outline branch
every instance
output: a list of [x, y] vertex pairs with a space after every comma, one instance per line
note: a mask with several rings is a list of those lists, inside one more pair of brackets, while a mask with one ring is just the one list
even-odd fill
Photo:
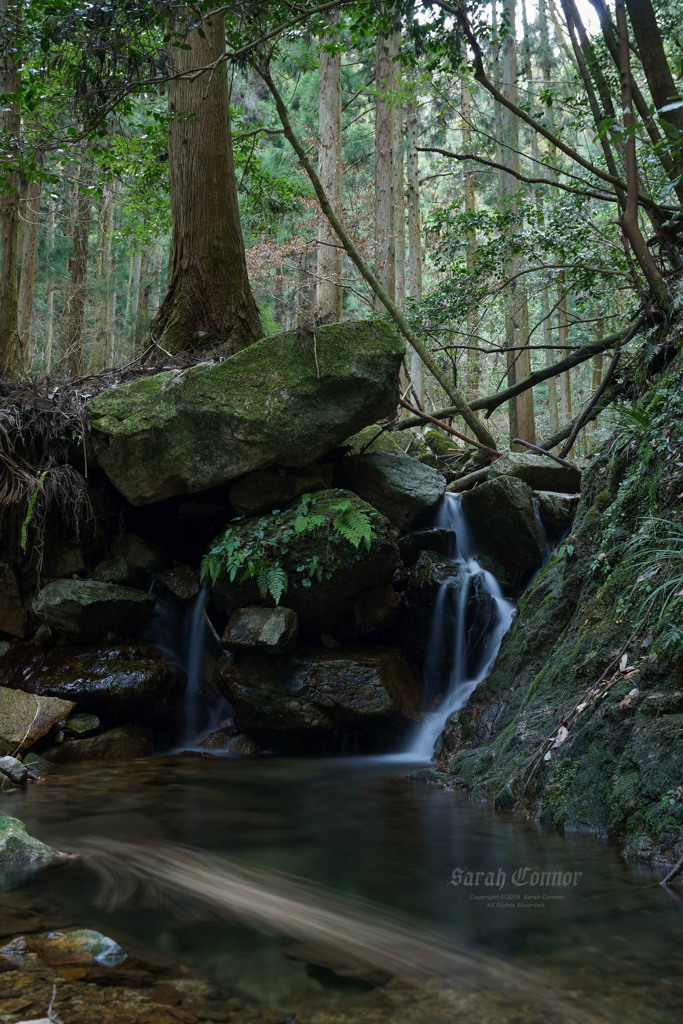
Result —
[[332, 207], [320, 180], [304, 149], [293, 130], [281, 95], [268, 70], [253, 63], [252, 65], [269, 89], [274, 98], [285, 136], [296, 153], [314, 188], [324, 214], [343, 245], [349, 257], [385, 308], [401, 333], [421, 358], [425, 365], [443, 388], [455, 406], [456, 412], [460, 414], [483, 446], [495, 452], [496, 448], [494, 439], [483, 423], [475, 416], [466, 399], [440, 368], [421, 340], [412, 329], [398, 307], [366, 264]]
[[[577, 421], [584, 416], [585, 410], [574, 419], [566, 423], [553, 434], [539, 443], [538, 447], [547, 452], [569, 437]], [[583, 426], [594, 419], [614, 401], [618, 398], [622, 390], [620, 385], [615, 384], [612, 388], [605, 392], [598, 403], [593, 406], [590, 412], [583, 420]]]
[[[635, 336], [646, 320], [646, 314], [642, 313], [629, 329], [608, 336], [600, 341], [583, 346], [567, 357], [549, 367], [534, 371], [522, 380], [501, 392], [474, 400], [470, 405], [473, 410], [486, 409], [489, 415], [504, 402], [548, 379], [554, 377], [604, 351], [614, 346], [623, 346]], [[403, 419], [392, 429], [399, 430], [407, 429], [424, 421], [424, 416]], [[444, 418], [457, 414], [456, 407], [447, 407], [431, 414], [437, 418]], [[555, 441], [555, 445], [568, 436], [574, 421], [571, 422], [566, 433]]]
[[578, 415], [573, 426], [567, 442], [563, 447], [560, 453], [560, 457], [565, 457], [571, 449], [577, 437], [580, 430], [588, 420], [590, 414], [593, 408], [597, 405], [612, 379], [621, 356], [621, 350], [617, 349], [614, 354], [606, 373], [601, 383], [588, 403], [582, 413]]
[[565, 468], [572, 469], [574, 468], [572, 464], [568, 462], [563, 458], [555, 455], [540, 446], [519, 438], [515, 438], [512, 442], [514, 444], [520, 444], [532, 450], [536, 453], [549, 458]]
[[604, 192], [600, 193], [587, 189], [578, 189], [564, 184], [556, 180], [545, 178], [534, 178], [525, 176], [505, 165], [474, 154], [460, 154], [438, 147], [415, 147], [420, 152], [427, 152], [436, 153], [458, 161], [464, 161], [471, 160], [493, 169], [502, 170], [523, 182], [530, 184], [550, 185], [554, 188], [559, 188], [572, 194], [582, 197], [588, 197], [612, 203], [614, 202], [614, 195]]
[[403, 398], [399, 398], [399, 403], [402, 407], [419, 416], [424, 420], [435, 425], [440, 429], [477, 448], [494, 458], [499, 457], [500, 453], [493, 449], [489, 448], [464, 434], [427, 413], [422, 413]]
[[[618, 189], [626, 191], [626, 186], [622, 179], [606, 172], [587, 160], [520, 107], [505, 96], [488, 77], [485, 70], [481, 50], [475, 34], [464, 9], [441, 0], [432, 0], [436, 5], [456, 17], [469, 43], [473, 53], [475, 70], [474, 77], [493, 97], [496, 101], [503, 105], [571, 159], [597, 177]], [[637, 198], [644, 207], [659, 211], [658, 205], [649, 197], [639, 193]]]

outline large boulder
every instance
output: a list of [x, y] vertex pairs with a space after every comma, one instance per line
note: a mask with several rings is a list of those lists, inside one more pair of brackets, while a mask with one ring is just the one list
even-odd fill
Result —
[[[312, 494], [308, 507], [310, 514], [323, 516], [325, 521], [319, 528], [296, 533], [296, 524], [300, 506], [257, 519], [246, 519], [230, 524], [231, 534], [241, 549], [250, 548], [257, 560], [262, 557], [279, 561], [287, 576], [288, 586], [282, 601], [297, 614], [302, 632], [310, 635], [333, 630], [341, 621], [353, 619], [352, 601], [358, 594], [390, 583], [399, 564], [399, 556], [390, 525], [376, 510], [348, 491], [331, 489]], [[254, 580], [239, 584], [239, 574], [231, 584], [223, 574], [213, 588], [214, 600], [219, 609], [229, 615], [239, 607], [259, 603], [259, 593]], [[372, 524], [374, 535], [369, 551], [362, 542], [357, 548], [341, 537], [331, 524], [339, 512], [334, 508], [347, 503], [353, 512], [362, 513]], [[309, 569], [316, 563], [318, 569], [311, 579]], [[261, 538], [259, 545], [254, 546], [256, 536]]]
[[92, 760], [106, 760], [127, 761], [148, 756], [154, 750], [154, 737], [150, 728], [139, 723], [129, 723], [112, 728], [95, 736], [77, 739], [71, 739], [46, 751], [46, 758], [53, 763], [67, 763]]
[[579, 504], [580, 494], [565, 494], [557, 492], [540, 490], [533, 493], [537, 501], [541, 520], [549, 536], [556, 538], [568, 531], [571, 526]]
[[409, 529], [417, 518], [430, 511], [440, 500], [445, 492], [446, 482], [442, 474], [406, 455], [379, 451], [349, 457], [342, 460], [339, 470], [340, 482], [374, 507], [403, 532]]
[[513, 477], [523, 481], [533, 489], [566, 493], [579, 492], [581, 487], [581, 471], [577, 466], [569, 464], [564, 465], [547, 456], [515, 452], [508, 452], [495, 460], [491, 466], [488, 479], [493, 480], [502, 476]]
[[57, 634], [76, 643], [93, 643], [101, 640], [109, 633], [128, 638], [139, 632], [154, 616], [155, 598], [136, 589], [92, 580], [62, 579], [44, 586], [33, 601], [33, 612]]
[[253, 516], [278, 508], [282, 509], [300, 495], [331, 487], [333, 480], [333, 469], [332, 462], [295, 469], [277, 466], [249, 474], [234, 483], [229, 490], [229, 500], [235, 511], [240, 515]]
[[202, 363], [183, 371], [171, 370], [105, 391], [89, 402], [96, 458], [115, 486], [134, 506], [146, 505], [174, 495], [201, 491], [275, 464], [296, 467], [308, 465], [369, 423], [394, 413], [398, 397], [398, 372], [405, 349], [393, 327], [379, 320], [328, 325], [316, 331], [316, 355], [293, 333], [263, 339], [219, 364]]
[[538, 569], [542, 565], [548, 545], [540, 530], [533, 501], [532, 488], [517, 477], [499, 476], [465, 493], [462, 498], [464, 510], [477, 553], [490, 557], [506, 572], [509, 581], [516, 573], [524, 573]]
[[44, 696], [56, 697], [77, 703], [79, 709], [119, 720], [132, 714], [145, 718], [163, 715], [182, 695], [186, 682], [184, 674], [175, 666], [165, 663], [156, 649], [149, 647], [129, 647], [84, 649], [56, 647], [48, 650], [33, 648], [17, 649], [7, 656], [3, 663], [3, 681], [6, 687]]
[[386, 648], [334, 651], [315, 650], [277, 659], [268, 656], [224, 657], [217, 664], [215, 678], [218, 687], [235, 707], [241, 726], [258, 741], [283, 749], [326, 737], [359, 734], [380, 736], [383, 730], [402, 730], [418, 719], [421, 702], [420, 684], [400, 652]]
[[27, 834], [25, 826], [20, 820], [7, 816], [0, 816], [0, 871], [25, 870], [68, 859], [68, 855], [60, 852]]
[[0, 755], [5, 755], [28, 749], [44, 736], [59, 722], [67, 718], [74, 707], [74, 702], [49, 696], [41, 696], [21, 690], [0, 686]]

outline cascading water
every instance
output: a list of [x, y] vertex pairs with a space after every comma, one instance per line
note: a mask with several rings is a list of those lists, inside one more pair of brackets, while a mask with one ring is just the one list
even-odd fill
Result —
[[407, 756], [416, 760], [428, 760], [432, 756], [434, 745], [449, 716], [462, 707], [475, 688], [488, 675], [514, 614], [514, 605], [504, 597], [499, 584], [491, 573], [481, 567], [474, 557], [474, 547], [464, 514], [460, 496], [447, 493], [439, 509], [436, 526], [450, 530], [452, 534], [451, 548], [447, 557], [452, 568], [442, 580], [435, 601], [425, 667], [425, 691], [427, 697], [444, 694], [437, 709], [427, 714], [411, 739]]

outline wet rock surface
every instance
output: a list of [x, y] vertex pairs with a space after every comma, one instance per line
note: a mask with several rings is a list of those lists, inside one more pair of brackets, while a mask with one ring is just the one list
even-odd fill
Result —
[[0, 689], [0, 754], [9, 754], [28, 749], [48, 733], [59, 722], [68, 717], [75, 705], [73, 701], [60, 699], [53, 696], [39, 695], [3, 686]]
[[139, 632], [154, 616], [154, 598], [136, 589], [92, 580], [68, 580], [64, 579], [49, 584], [40, 590], [33, 603], [33, 612], [56, 634], [70, 641], [80, 643], [96, 643], [111, 633], [128, 639]]
[[462, 501], [468, 524], [478, 552], [493, 559], [510, 577], [540, 568], [544, 558], [545, 544], [538, 525], [533, 504], [533, 492], [531, 487], [521, 480], [510, 476], [499, 476], [463, 494]]
[[67, 856], [28, 834], [23, 823], [14, 817], [0, 816], [0, 872], [25, 870], [50, 864], [65, 860]]
[[291, 609], [280, 606], [271, 609], [258, 606], [251, 606], [238, 609], [231, 616], [221, 638], [221, 643], [236, 649], [249, 649], [263, 653], [271, 653], [278, 654], [290, 652], [296, 645], [298, 634], [298, 618], [295, 612]]
[[70, 763], [79, 761], [102, 760], [124, 761], [147, 757], [154, 750], [155, 742], [154, 734], [149, 727], [136, 723], [129, 723], [106, 730], [97, 735], [78, 739], [68, 739], [64, 742], [45, 751], [45, 757], [54, 764]]
[[3, 665], [4, 681], [7, 687], [42, 696], [49, 696], [76, 703], [80, 710], [111, 718], [127, 718], [133, 713], [144, 718], [162, 717], [181, 697], [186, 684], [185, 676], [180, 669], [163, 661], [158, 650], [152, 647], [80, 648], [49, 648], [16, 648], [6, 659]]
[[571, 464], [563, 465], [546, 456], [516, 452], [508, 452], [493, 462], [489, 471], [489, 481], [505, 476], [519, 479], [528, 484], [532, 489], [568, 493], [579, 493], [581, 486], [581, 469]]
[[361, 649], [354, 651], [308, 651], [277, 660], [267, 656], [227, 656], [220, 659], [216, 667], [215, 682], [235, 708], [239, 721], [248, 733], [258, 741], [274, 743], [283, 748], [323, 734], [341, 736], [344, 732], [367, 728], [381, 736], [383, 729], [404, 729], [419, 717], [421, 693], [418, 680], [400, 652], [390, 649]]

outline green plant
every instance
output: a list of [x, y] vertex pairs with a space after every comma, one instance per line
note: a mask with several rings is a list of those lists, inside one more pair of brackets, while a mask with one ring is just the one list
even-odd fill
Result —
[[[271, 596], [277, 605], [289, 587], [289, 579], [283, 565], [294, 539], [308, 533], [318, 533], [325, 538], [328, 553], [344, 543], [358, 549], [362, 545], [369, 551], [375, 534], [370, 515], [355, 506], [351, 499], [341, 496], [339, 501], [321, 503], [315, 496], [306, 493], [284, 519], [278, 509], [256, 520], [248, 533], [241, 519], [228, 526], [224, 534], [204, 556], [201, 566], [201, 580], [210, 579], [213, 585], [222, 577], [240, 584], [255, 578], [262, 599]], [[312, 554], [296, 565], [297, 583], [304, 588], [310, 588], [314, 580], [321, 581], [330, 575], [330, 558], [325, 565], [319, 554]]]
[[634, 542], [628, 560], [631, 569], [640, 572], [629, 592], [630, 596], [642, 595], [638, 611], [638, 622], [656, 614], [655, 623], [660, 626], [667, 610], [675, 599], [683, 596], [683, 524], [659, 517], [652, 516], [645, 520]]

